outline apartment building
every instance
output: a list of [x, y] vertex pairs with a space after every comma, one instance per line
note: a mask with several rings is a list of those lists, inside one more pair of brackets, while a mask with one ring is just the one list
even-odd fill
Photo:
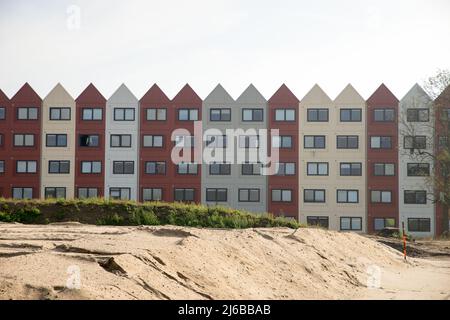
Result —
[[399, 182], [398, 167], [398, 100], [383, 83], [367, 100], [367, 139], [368, 143], [367, 154], [367, 204], [368, 206], [367, 217], [368, 232], [375, 232], [387, 227], [397, 227], [399, 222], [398, 184]]
[[27, 82], [20, 89], [11, 99], [10, 112], [9, 120], [11, 129], [7, 139], [10, 147], [5, 165], [5, 169], [7, 173], [4, 177], [8, 186], [5, 196], [9, 196], [18, 199], [40, 198], [40, 192], [41, 147], [41, 132], [42, 100]]
[[304, 223], [321, 225], [335, 230], [348, 230], [366, 232], [366, 196], [365, 192], [366, 184], [365, 162], [366, 152], [365, 108], [365, 101], [350, 84], [333, 100], [316, 84], [300, 102], [300, 147], [299, 156], [301, 167], [299, 178], [301, 182], [300, 195], [300, 209], [299, 220]]
[[298, 219], [299, 205], [299, 194], [298, 190], [299, 182], [299, 164], [298, 160], [299, 152], [299, 100], [284, 83], [272, 96], [268, 101], [268, 129], [271, 130], [275, 129], [279, 131], [280, 138], [272, 138], [277, 140], [279, 160], [277, 164], [277, 171], [276, 175], [268, 175], [268, 190], [269, 196], [268, 207], [268, 211], [276, 215]]
[[41, 171], [41, 198], [74, 198], [75, 172], [75, 118], [76, 109], [75, 101], [72, 97], [64, 88], [61, 84], [57, 84], [44, 99], [42, 105], [42, 158]]
[[138, 200], [138, 153], [139, 147], [138, 143], [139, 109], [139, 101], [123, 83], [113, 94], [106, 103], [105, 152], [105, 185], [104, 189], [106, 198], [126, 200]]
[[420, 151], [430, 152], [434, 152], [434, 128], [432, 116], [433, 105], [433, 101], [417, 83], [410, 90], [399, 102], [399, 129], [398, 133], [399, 141], [399, 207], [400, 221], [405, 223], [405, 227], [408, 232], [414, 236], [433, 236], [435, 229], [435, 206], [432, 199], [433, 187], [429, 182], [429, 176], [434, 171], [433, 162], [429, 159], [420, 155]]
[[104, 171], [105, 161], [105, 116], [106, 100], [93, 84], [89, 84], [87, 88], [80, 94], [76, 100], [76, 122], [75, 175], [75, 190], [77, 198], [96, 197], [104, 197], [105, 175]]
[[10, 162], [10, 157], [9, 153], [12, 147], [11, 140], [11, 133], [12, 113], [10, 101], [4, 92], [0, 89], [0, 197], [8, 198], [11, 197], [10, 190], [10, 179], [11, 181], [10, 175], [13, 170], [9, 170]]
[[174, 128], [174, 121], [175, 113], [171, 106], [171, 101], [158, 85], [154, 84], [144, 95], [140, 100], [139, 106], [140, 110], [139, 142], [140, 146], [139, 151], [139, 197], [140, 201], [172, 201], [173, 175], [171, 161], [171, 152], [173, 144], [171, 142], [171, 134]]

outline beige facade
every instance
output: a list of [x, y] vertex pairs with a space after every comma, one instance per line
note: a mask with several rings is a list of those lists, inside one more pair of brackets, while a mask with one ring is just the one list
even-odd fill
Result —
[[[75, 104], [74, 100], [61, 84], [57, 84], [43, 101], [42, 116], [42, 152], [41, 175], [41, 197], [43, 198], [47, 195], [57, 191], [52, 188], [64, 188], [66, 199], [74, 198], [75, 148], [76, 139], [75, 134], [75, 125], [76, 119]], [[65, 165], [66, 161], [69, 161], [69, 172], [66, 174]], [[54, 163], [50, 171], [50, 161]], [[62, 189], [58, 189], [58, 195], [60, 195]], [[53, 161], [63, 161], [58, 164]], [[59, 166], [60, 170], [56, 170]], [[63, 138], [66, 134], [66, 139]]]
[[300, 160], [299, 177], [300, 183], [299, 196], [300, 210], [299, 221], [307, 224], [309, 216], [311, 221], [328, 218], [328, 227], [333, 230], [339, 230], [366, 231], [366, 170], [365, 166], [366, 146], [366, 105], [364, 100], [351, 85], [348, 85], [333, 102], [319, 86], [315, 85], [305, 97], [300, 101], [300, 140], [299, 156]]

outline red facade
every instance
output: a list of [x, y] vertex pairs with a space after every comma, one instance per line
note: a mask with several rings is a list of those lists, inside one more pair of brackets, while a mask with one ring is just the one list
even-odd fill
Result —
[[[97, 188], [97, 195], [100, 197], [104, 196], [105, 156], [105, 145], [106, 141], [105, 132], [106, 104], [106, 100], [93, 84], [90, 84], [79, 96], [76, 100], [76, 137], [75, 160], [75, 194], [77, 197], [79, 188]], [[85, 174], [81, 172], [82, 161], [101, 161], [101, 173], [97, 173]], [[83, 120], [83, 109], [101, 109], [102, 113], [101, 120]], [[80, 141], [81, 137], [86, 135], [97, 135], [99, 138], [98, 146], [90, 147], [80, 145]]]
[[[0, 130], [4, 131], [4, 145], [2, 151], [5, 152], [5, 162], [5, 172], [2, 178], [2, 190], [3, 196], [7, 198], [12, 197], [12, 192], [13, 188], [32, 188], [32, 198], [40, 198], [40, 170], [41, 148], [41, 121], [42, 111], [41, 113], [42, 100], [27, 82], [14, 96], [11, 100], [9, 106], [6, 100], [6, 124], [3, 125]], [[37, 167], [35, 173], [17, 173], [16, 167], [18, 161], [36, 161]], [[22, 135], [20, 134], [33, 135], [34, 142], [33, 146], [14, 146], [14, 134]], [[23, 120], [18, 119], [19, 108], [37, 108], [37, 119]], [[5, 100], [4, 96], [1, 100]]]
[[3, 171], [4, 172], [0, 171], [0, 197], [10, 197], [11, 182], [10, 167], [10, 154], [12, 146], [11, 139], [11, 131], [12, 115], [11, 104], [9, 99], [0, 89], [0, 108], [4, 108], [4, 114], [3, 118], [0, 118], [0, 161], [3, 161]]
[[[435, 142], [436, 154], [438, 154], [440, 146], [440, 139], [447, 137], [448, 140], [450, 136], [450, 121], [447, 117], [443, 117], [444, 112], [450, 112], [450, 103], [450, 85], [439, 95], [435, 101], [435, 118], [436, 138]], [[448, 208], [444, 208], [441, 202], [437, 202], [435, 207], [436, 217], [436, 235], [440, 235], [449, 229], [448, 225], [449, 223], [449, 215]], [[435, 169], [438, 174], [441, 169], [438, 164]]]
[[[287, 86], [283, 84], [268, 101], [268, 129], [278, 129], [280, 136], [292, 136], [292, 148], [279, 148], [279, 162], [290, 162], [295, 163], [295, 175], [284, 175], [286, 176], [272, 175], [268, 175], [268, 211], [278, 216], [292, 217], [298, 220], [299, 210], [298, 196], [299, 174], [299, 164], [298, 160], [299, 156], [298, 142], [299, 130], [299, 99], [291, 92]], [[291, 195], [292, 197], [291, 202], [273, 202], [271, 195], [273, 189], [287, 189], [292, 190]], [[276, 109], [295, 109], [295, 121], [276, 121], [275, 115]]]
[[[184, 86], [172, 101], [168, 98], [160, 88], [155, 83], [142, 98], [140, 102], [141, 115], [140, 119], [140, 141], [141, 145], [140, 152], [139, 200], [143, 201], [143, 189], [150, 188], [162, 189], [162, 200], [170, 202], [175, 200], [174, 193], [176, 188], [185, 189], [194, 189], [194, 202], [200, 202], [201, 196], [201, 167], [197, 166], [197, 174], [178, 174], [177, 167], [171, 160], [171, 154], [175, 143], [171, 140], [173, 130], [183, 128], [189, 130], [190, 134], [194, 136], [194, 121], [188, 120], [182, 121], [178, 119], [178, 111], [181, 109], [194, 109], [198, 110], [198, 120], [201, 121], [201, 113], [202, 101], [189, 85]], [[146, 174], [146, 162], [153, 161], [157, 162], [161, 161], [165, 162], [165, 174]], [[144, 146], [144, 135], [154, 135], [163, 136], [163, 147], [148, 147]], [[165, 120], [147, 120], [147, 109], [166, 109], [166, 115]]]
[[[396, 227], [399, 222], [399, 199], [398, 190], [399, 186], [398, 175], [398, 105], [399, 101], [383, 83], [372, 95], [367, 101], [367, 137], [368, 141], [367, 152], [367, 188], [368, 210], [368, 233], [375, 231], [374, 224], [375, 218], [394, 218]], [[392, 149], [370, 149], [370, 143], [371, 136], [392, 136]], [[371, 203], [371, 190], [388, 190], [392, 191], [392, 202], [388, 204], [376, 203]], [[374, 163], [391, 163], [395, 165], [394, 176], [378, 176], [374, 174]], [[394, 117], [393, 121], [375, 121], [374, 109], [394, 109]]]

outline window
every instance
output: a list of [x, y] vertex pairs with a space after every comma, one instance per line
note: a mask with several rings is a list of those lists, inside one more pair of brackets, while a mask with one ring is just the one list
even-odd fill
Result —
[[262, 122], [263, 120], [263, 109], [242, 109], [242, 121], [247, 122], [247, 121], [256, 122]]
[[177, 164], [177, 173], [183, 175], [196, 175], [198, 172], [198, 165], [195, 163], [186, 163], [182, 162]]
[[46, 199], [50, 198], [61, 199], [65, 199], [66, 197], [66, 188], [64, 187], [46, 187], [45, 190], [45, 197]]
[[374, 176], [394, 176], [395, 174], [395, 164], [389, 163], [374, 163]]
[[79, 138], [79, 146], [82, 147], [98, 147], [99, 145], [99, 135], [80, 135]]
[[340, 176], [361, 176], [362, 174], [362, 163], [340, 163]]
[[350, 136], [342, 135], [338, 135], [337, 138], [337, 149], [358, 149], [359, 141], [359, 137], [354, 135], [348, 135]]
[[97, 174], [101, 173], [101, 161], [82, 161], [81, 164], [81, 173], [84, 174]]
[[259, 202], [260, 200], [260, 189], [239, 189], [238, 192], [238, 201], [241, 202]]
[[229, 108], [222, 109], [214, 108], [215, 109], [210, 109], [210, 121], [231, 121], [231, 109]]
[[58, 161], [50, 160], [48, 164], [48, 173], [51, 174], [66, 174], [70, 173], [70, 161]]
[[292, 148], [292, 136], [272, 136], [272, 147], [277, 148]]
[[113, 161], [113, 174], [134, 174], [134, 162], [132, 161]]
[[226, 202], [227, 200], [227, 189], [225, 188], [207, 188], [206, 191], [206, 201], [217, 202]]
[[78, 189], [78, 198], [82, 199], [89, 198], [94, 198], [98, 196], [98, 189], [96, 188], [81, 187], [79, 188]]
[[162, 199], [162, 189], [160, 188], [143, 188], [143, 201], [161, 201]]
[[110, 188], [109, 193], [110, 198], [114, 200], [130, 200], [131, 192], [131, 188]]
[[21, 107], [17, 108], [17, 119], [20, 120], [37, 120], [38, 118], [38, 108], [34, 107]]
[[392, 144], [391, 140], [392, 138], [388, 136], [372, 136], [371, 138], [370, 147], [373, 149], [388, 149], [392, 148]]
[[6, 111], [5, 107], [0, 107], [0, 120], [5, 120], [6, 116]]
[[143, 138], [143, 147], [150, 147], [159, 148], [163, 147], [163, 136], [161, 135], [144, 135]]
[[310, 122], [328, 122], [329, 113], [328, 109], [322, 108], [314, 109], [307, 109], [307, 121]]
[[176, 136], [175, 139], [175, 145], [176, 147], [185, 148], [190, 148], [194, 147], [195, 143], [195, 137], [193, 136]]
[[395, 227], [395, 219], [393, 218], [374, 218], [374, 230], [378, 231], [387, 228], [391, 228]]
[[411, 109], [407, 109], [407, 122], [428, 122], [429, 120], [429, 111], [428, 109], [420, 108], [409, 108]]
[[450, 108], [444, 108], [443, 107], [441, 116], [442, 120], [447, 121], [449, 121], [450, 119]]
[[227, 146], [227, 136], [225, 135], [211, 135], [213, 136], [208, 135], [206, 139], [206, 146], [207, 146], [211, 148], [226, 148]]
[[230, 175], [231, 173], [231, 164], [227, 163], [213, 163], [209, 164], [209, 174], [212, 175]]
[[3, 145], [4, 137], [3, 139], [3, 134], [0, 134], [0, 147], [4, 146]]
[[371, 202], [374, 203], [391, 203], [392, 201], [392, 192], [390, 191], [385, 191], [373, 190], [375, 191], [371, 191]]
[[89, 121], [101, 121], [102, 119], [102, 115], [103, 111], [102, 108], [83, 108], [82, 111], [82, 120]]
[[32, 134], [14, 134], [14, 146], [19, 147], [29, 147], [34, 146], [34, 135]]
[[341, 217], [340, 220], [340, 230], [344, 231], [349, 230], [358, 231], [362, 230], [362, 218], [358, 217]]
[[405, 136], [404, 139], [404, 148], [407, 149], [426, 149], [426, 136]]
[[291, 122], [295, 121], [295, 109], [275, 109], [275, 121], [280, 121]]
[[304, 202], [307, 203], [325, 203], [325, 190], [321, 189], [304, 189]]
[[426, 191], [422, 190], [418, 191], [414, 190], [405, 190], [404, 193], [404, 203], [407, 204], [426, 204], [427, 202], [427, 195]]
[[71, 120], [71, 109], [66, 107], [64, 108], [55, 108], [51, 107], [49, 111], [50, 115], [50, 120]]
[[260, 175], [261, 173], [261, 163], [242, 163], [241, 166], [241, 174], [244, 175]]
[[110, 136], [110, 146], [113, 148], [130, 148], [131, 146], [131, 135], [125, 134], [127, 135], [114, 135], [114, 134]]
[[304, 138], [304, 148], [309, 149], [325, 149], [325, 136], [319, 136], [305, 135]]
[[395, 112], [393, 108], [385, 108], [381, 109], [374, 109], [374, 121], [377, 122], [393, 122], [395, 119]]
[[5, 162], [4, 160], [0, 160], [0, 174], [3, 173], [5, 173]]
[[312, 226], [317, 226], [328, 229], [329, 227], [329, 218], [324, 216], [307, 216], [307, 225]]
[[307, 165], [307, 175], [310, 176], [328, 176], [329, 172], [328, 166], [329, 167], [328, 163], [324, 162], [308, 162]]
[[[449, 144], [449, 140], [448, 137], [444, 136], [439, 136], [438, 139], [438, 146], [441, 148], [450, 148]], [[0, 137], [0, 147], [1, 145], [1, 135]]]
[[293, 162], [281, 162], [276, 164], [277, 166], [277, 175], [282, 176], [288, 176], [295, 175], [296, 173], [296, 164]]
[[340, 121], [343, 122], [361, 122], [361, 117], [362, 119], [361, 113], [362, 115], [362, 109], [358, 108], [352, 108], [350, 109], [340, 109]]
[[46, 146], [49, 147], [67, 147], [67, 134], [47, 134], [46, 137]]
[[337, 190], [337, 203], [358, 203], [359, 201], [359, 191], [357, 190]]
[[12, 197], [15, 199], [32, 199], [33, 197], [33, 188], [25, 187], [16, 187], [12, 188]]
[[167, 117], [167, 110], [164, 108], [148, 108], [150, 109], [146, 109], [146, 115], [147, 121], [166, 121]]
[[292, 190], [286, 189], [273, 189], [272, 192], [272, 202], [291, 202], [292, 200]]
[[134, 121], [135, 119], [135, 109], [133, 108], [114, 108], [114, 121]]
[[239, 136], [239, 148], [258, 148], [259, 144], [259, 136], [251, 135], [249, 136]]
[[178, 120], [183, 121], [197, 121], [198, 119], [198, 109], [179, 109], [178, 112]]
[[408, 163], [407, 166], [407, 175], [410, 176], [429, 176], [430, 174], [430, 164], [428, 163]]
[[166, 173], [166, 162], [162, 161], [148, 161], [146, 162], [145, 163], [145, 172], [146, 174], [159, 175], [165, 175]]
[[16, 172], [19, 173], [37, 173], [37, 161], [19, 160], [17, 161], [16, 162]]
[[188, 188], [175, 188], [174, 191], [174, 200], [177, 201], [194, 201], [195, 191], [194, 189]]
[[430, 232], [431, 228], [431, 219], [429, 218], [408, 218], [408, 231], [413, 232]]

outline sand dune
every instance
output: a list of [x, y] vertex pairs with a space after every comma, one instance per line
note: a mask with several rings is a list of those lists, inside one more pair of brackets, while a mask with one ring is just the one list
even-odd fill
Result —
[[0, 299], [373, 299], [450, 299], [450, 261], [410, 258], [406, 264], [399, 252], [366, 237], [351, 233], [341, 233], [316, 229], [300, 229], [293, 234], [293, 230], [281, 228], [270, 229], [222, 230], [165, 226], [159, 227], [104, 227], [67, 223], [42, 226], [14, 224], [0, 224]]

